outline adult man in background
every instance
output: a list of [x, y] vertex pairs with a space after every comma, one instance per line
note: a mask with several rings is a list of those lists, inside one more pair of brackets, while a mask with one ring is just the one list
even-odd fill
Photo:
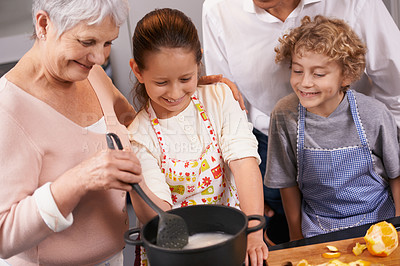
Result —
[[[363, 78], [351, 88], [376, 98], [386, 104], [396, 117], [397, 124], [400, 125], [400, 53], [397, 46], [400, 41], [400, 33], [398, 28], [381, 0], [205, 0], [203, 7], [203, 40], [206, 70], [207, 74], [221, 74], [236, 83], [245, 100], [250, 120], [254, 126], [254, 132], [259, 142], [259, 152], [263, 161], [260, 166], [263, 176], [265, 172], [268, 139], [269, 115], [278, 100], [292, 92], [289, 82], [290, 69], [274, 63], [275, 55], [274, 49], [278, 44], [278, 39], [290, 29], [299, 25], [302, 18], [307, 15], [313, 17], [318, 14], [344, 19], [355, 31], [366, 44], [368, 49], [366, 57], [366, 68]], [[275, 243], [281, 243], [289, 240], [287, 225], [281, 202], [279, 190], [264, 187], [264, 194], [266, 206], [266, 216], [273, 216], [268, 220], [267, 233], [269, 240]]]

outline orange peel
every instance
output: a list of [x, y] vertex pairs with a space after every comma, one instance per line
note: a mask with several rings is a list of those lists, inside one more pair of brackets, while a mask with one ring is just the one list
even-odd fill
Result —
[[348, 266], [348, 264], [336, 259], [330, 261], [328, 261], [330, 262], [325, 265], [327, 266]]
[[331, 252], [338, 252], [338, 248], [334, 246], [330, 245], [327, 245], [326, 248]]
[[310, 265], [306, 259], [303, 259], [297, 263], [296, 266], [310, 266]]
[[325, 258], [337, 258], [341, 256], [341, 253], [339, 252], [325, 252], [327, 253], [323, 253], [322, 256]]
[[367, 247], [365, 244], [360, 244], [358, 241], [354, 247], [353, 247], [352, 251], [355, 256], [357, 256], [361, 254]]
[[351, 262], [350, 261], [349, 266], [370, 266], [371, 264], [371, 262], [363, 260], [356, 260], [358, 261]]

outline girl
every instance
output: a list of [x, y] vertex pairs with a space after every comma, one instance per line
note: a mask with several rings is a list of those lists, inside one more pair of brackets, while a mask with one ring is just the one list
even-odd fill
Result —
[[313, 22], [308, 16], [302, 20], [302, 24], [280, 39], [280, 46], [276, 48], [276, 62], [286, 61], [290, 63], [291, 71], [290, 82], [294, 92], [279, 101], [272, 113], [270, 124], [266, 182], [267, 187], [280, 188], [289, 227], [291, 240], [312, 236], [385, 219], [400, 214], [400, 185], [398, 176], [400, 175], [399, 144], [397, 128], [394, 118], [385, 105], [374, 99], [348, 89], [351, 83], [359, 79], [364, 70], [366, 48], [349, 26], [340, 20], [316, 16]]
[[[221, 84], [197, 87], [198, 75], [202, 54], [196, 28], [188, 17], [178, 10], [160, 9], [149, 13], [138, 23], [133, 36], [133, 51], [134, 57], [129, 63], [138, 81], [134, 90], [135, 102], [139, 104], [140, 111], [130, 127], [132, 145], [141, 163], [145, 182], [140, 184], [145, 192], [164, 210], [198, 204], [220, 204], [241, 208], [247, 215], [254, 214], [263, 215], [262, 179], [258, 166], [260, 160], [257, 151], [257, 142], [253, 135], [245, 114], [234, 99], [229, 88]], [[267, 257], [268, 250], [263, 240], [262, 230], [248, 235], [248, 243], [246, 265], [251, 261], [251, 265], [261, 265]], [[144, 224], [156, 214], [144, 203], [134, 202], [135, 211], [140, 221]]]

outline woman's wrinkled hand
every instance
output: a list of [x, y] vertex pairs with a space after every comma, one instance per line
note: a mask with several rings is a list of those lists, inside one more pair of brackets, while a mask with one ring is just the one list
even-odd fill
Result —
[[99, 151], [94, 157], [81, 163], [78, 167], [78, 175], [83, 188], [87, 191], [96, 191], [101, 190], [116, 189], [128, 191], [132, 190], [131, 183], [138, 183], [142, 181], [141, 170], [140, 163], [134, 152], [125, 150], [111, 150]]
[[239, 91], [235, 83], [228, 79], [224, 77], [220, 74], [221, 75], [215, 75], [203, 76], [199, 79], [198, 84], [199, 85], [206, 85], [221, 82], [221, 83], [225, 83], [231, 90], [235, 100], [238, 101], [240, 106], [242, 110], [246, 110], [247, 112], [242, 95]]
[[109, 149], [100, 151], [90, 158], [82, 162], [66, 172], [51, 184], [51, 191], [54, 199], [61, 213], [66, 217], [77, 205], [80, 201], [88, 192], [95, 191], [102, 191], [112, 189], [128, 191], [132, 191], [131, 183], [138, 183], [142, 181], [141, 168], [140, 163], [134, 152], [125, 150], [112, 150]]

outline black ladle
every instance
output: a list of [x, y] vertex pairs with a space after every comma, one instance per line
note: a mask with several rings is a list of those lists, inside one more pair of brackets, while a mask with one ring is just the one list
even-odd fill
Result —
[[[159, 219], [156, 244], [161, 247], [170, 248], [180, 249], [187, 245], [189, 236], [188, 228], [186, 223], [183, 218], [177, 215], [168, 213], [164, 211], [160, 208], [148, 197], [137, 183], [131, 184], [133, 188], [146, 203], [159, 215]], [[117, 135], [113, 133], [107, 133], [106, 136], [107, 144], [110, 149], [115, 149], [114, 140], [119, 150], [123, 149], [122, 143]]]

